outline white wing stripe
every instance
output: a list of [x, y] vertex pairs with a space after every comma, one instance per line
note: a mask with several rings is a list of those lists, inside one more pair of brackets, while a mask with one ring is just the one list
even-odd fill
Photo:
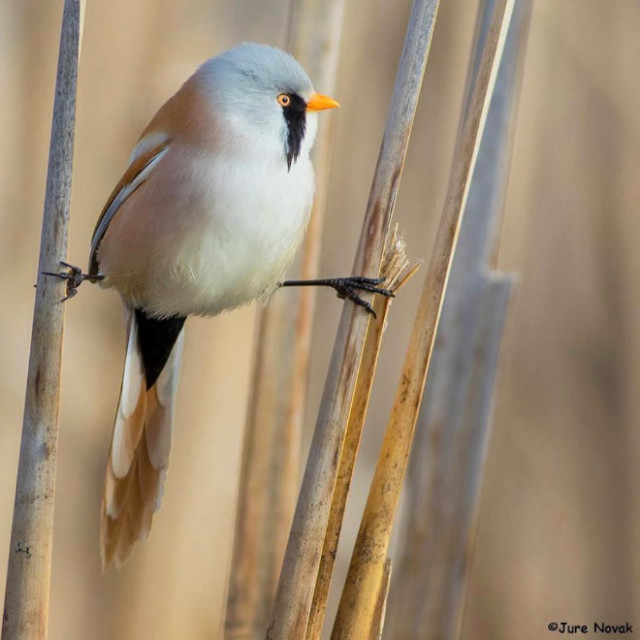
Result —
[[116, 195], [101, 220], [93, 236], [91, 247], [91, 255], [93, 256], [109, 225], [113, 217], [120, 207], [129, 197], [147, 178], [155, 166], [167, 152], [170, 147], [167, 146], [153, 156], [145, 166], [135, 177], [129, 184], [123, 186], [121, 190]]

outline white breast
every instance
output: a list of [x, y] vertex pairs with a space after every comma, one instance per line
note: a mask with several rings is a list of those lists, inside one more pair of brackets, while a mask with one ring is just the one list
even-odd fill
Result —
[[[144, 246], [132, 246], [117, 266], [113, 260], [107, 274], [109, 283], [117, 288], [136, 305], [158, 315], [214, 315], [250, 301], [270, 291], [281, 281], [299, 246], [306, 228], [314, 191], [313, 169], [307, 154], [302, 155], [288, 172], [284, 156], [279, 162], [265, 161], [263, 154], [226, 158], [198, 156], [191, 151], [182, 153], [175, 146], [159, 164], [152, 178], [131, 199], [136, 209], [152, 212], [146, 218], [145, 228], [136, 232], [136, 237], [144, 238]], [[118, 270], [122, 270], [123, 279], [118, 278]], [[127, 211], [118, 214], [126, 217]]]
[[203, 198], [203, 225], [194, 225], [194, 231], [186, 237], [177, 257], [181, 274], [188, 273], [192, 296], [190, 313], [210, 315], [243, 304], [264, 294], [275, 287], [281, 281], [299, 246], [307, 225], [314, 192], [313, 168], [308, 158], [303, 158], [288, 172], [284, 162], [276, 166], [262, 162], [215, 162], [209, 167], [206, 182], [210, 188]]

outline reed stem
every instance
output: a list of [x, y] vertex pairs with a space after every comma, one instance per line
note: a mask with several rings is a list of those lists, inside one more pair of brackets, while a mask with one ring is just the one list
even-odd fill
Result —
[[82, 0], [65, 0], [63, 11], [46, 189], [25, 402], [2, 626], [2, 640], [44, 640], [47, 636], [51, 566], [61, 363], [64, 317], [63, 282], [43, 276], [43, 271], [58, 271], [60, 261], [66, 259], [71, 188], [77, 78], [83, 11]]
[[494, 83], [514, 0], [497, 0], [462, 133], [455, 150], [447, 195], [426, 275], [425, 282], [397, 392], [352, 557], [332, 634], [332, 640], [357, 640], [370, 637], [375, 610], [384, 576], [384, 570], [392, 528], [429, 363], [463, 211], [488, 109], [489, 99]]
[[[366, 311], [349, 303], [344, 305], [327, 377], [315, 430], [298, 500], [278, 586], [272, 619], [267, 632], [268, 640], [286, 640], [303, 637], [306, 632], [336, 481], [339, 462], [369, 321]], [[438, 0], [414, 0], [393, 93], [386, 127], [353, 270], [354, 274], [372, 277], [378, 276], [395, 203], [427, 58]]]
[[[386, 637], [399, 640], [408, 637], [424, 640], [452, 640], [458, 637], [469, 574], [474, 521], [483, 469], [484, 456], [491, 426], [491, 413], [501, 340], [514, 277], [489, 269], [504, 201], [521, 68], [531, 6], [530, 0], [517, 0], [499, 70], [466, 206], [429, 370], [422, 410], [418, 421], [407, 478], [407, 495], [402, 521], [402, 533], [387, 620]], [[494, 0], [481, 2], [472, 70], [479, 63]]]
[[[324, 622], [327, 603], [347, 499], [366, 415], [383, 335], [392, 299], [378, 295], [372, 304], [377, 317], [369, 325], [362, 357], [339, 465], [337, 481], [332, 500], [329, 522], [325, 538], [305, 640], [320, 640]], [[404, 243], [397, 238], [397, 233], [394, 229], [381, 271], [381, 276], [385, 277], [386, 286], [396, 293], [415, 273], [419, 264], [407, 271], [408, 260], [404, 252]]]

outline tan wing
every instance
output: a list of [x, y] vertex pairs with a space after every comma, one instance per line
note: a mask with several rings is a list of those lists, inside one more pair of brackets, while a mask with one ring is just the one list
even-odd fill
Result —
[[147, 179], [159, 161], [167, 151], [170, 140], [169, 136], [165, 134], [151, 134], [147, 137], [143, 137], [134, 150], [131, 163], [109, 197], [98, 220], [92, 237], [89, 270], [89, 275], [98, 275], [97, 252], [101, 241], [111, 221], [122, 205]]
[[206, 97], [201, 92], [193, 75], [159, 110], [144, 131], [131, 156], [129, 166], [109, 197], [99, 218], [92, 238], [89, 271], [91, 275], [98, 275], [97, 253], [100, 243], [111, 221], [122, 205], [136, 189], [142, 185], [150, 175], [157, 163], [168, 150], [171, 141], [175, 140], [194, 148], [205, 144], [210, 149], [216, 145], [218, 127]]

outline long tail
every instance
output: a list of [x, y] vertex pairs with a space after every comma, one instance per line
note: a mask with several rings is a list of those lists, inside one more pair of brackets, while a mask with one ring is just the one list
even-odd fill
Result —
[[118, 567], [128, 558], [137, 542], [146, 539], [150, 530], [153, 514], [160, 508], [168, 463], [173, 429], [174, 403], [178, 382], [184, 335], [183, 328], [185, 318], [154, 319], [147, 316], [143, 311], [127, 309], [128, 321], [128, 343], [121, 391], [107, 467], [102, 504], [101, 531], [101, 554], [103, 571], [108, 570], [113, 563]]

